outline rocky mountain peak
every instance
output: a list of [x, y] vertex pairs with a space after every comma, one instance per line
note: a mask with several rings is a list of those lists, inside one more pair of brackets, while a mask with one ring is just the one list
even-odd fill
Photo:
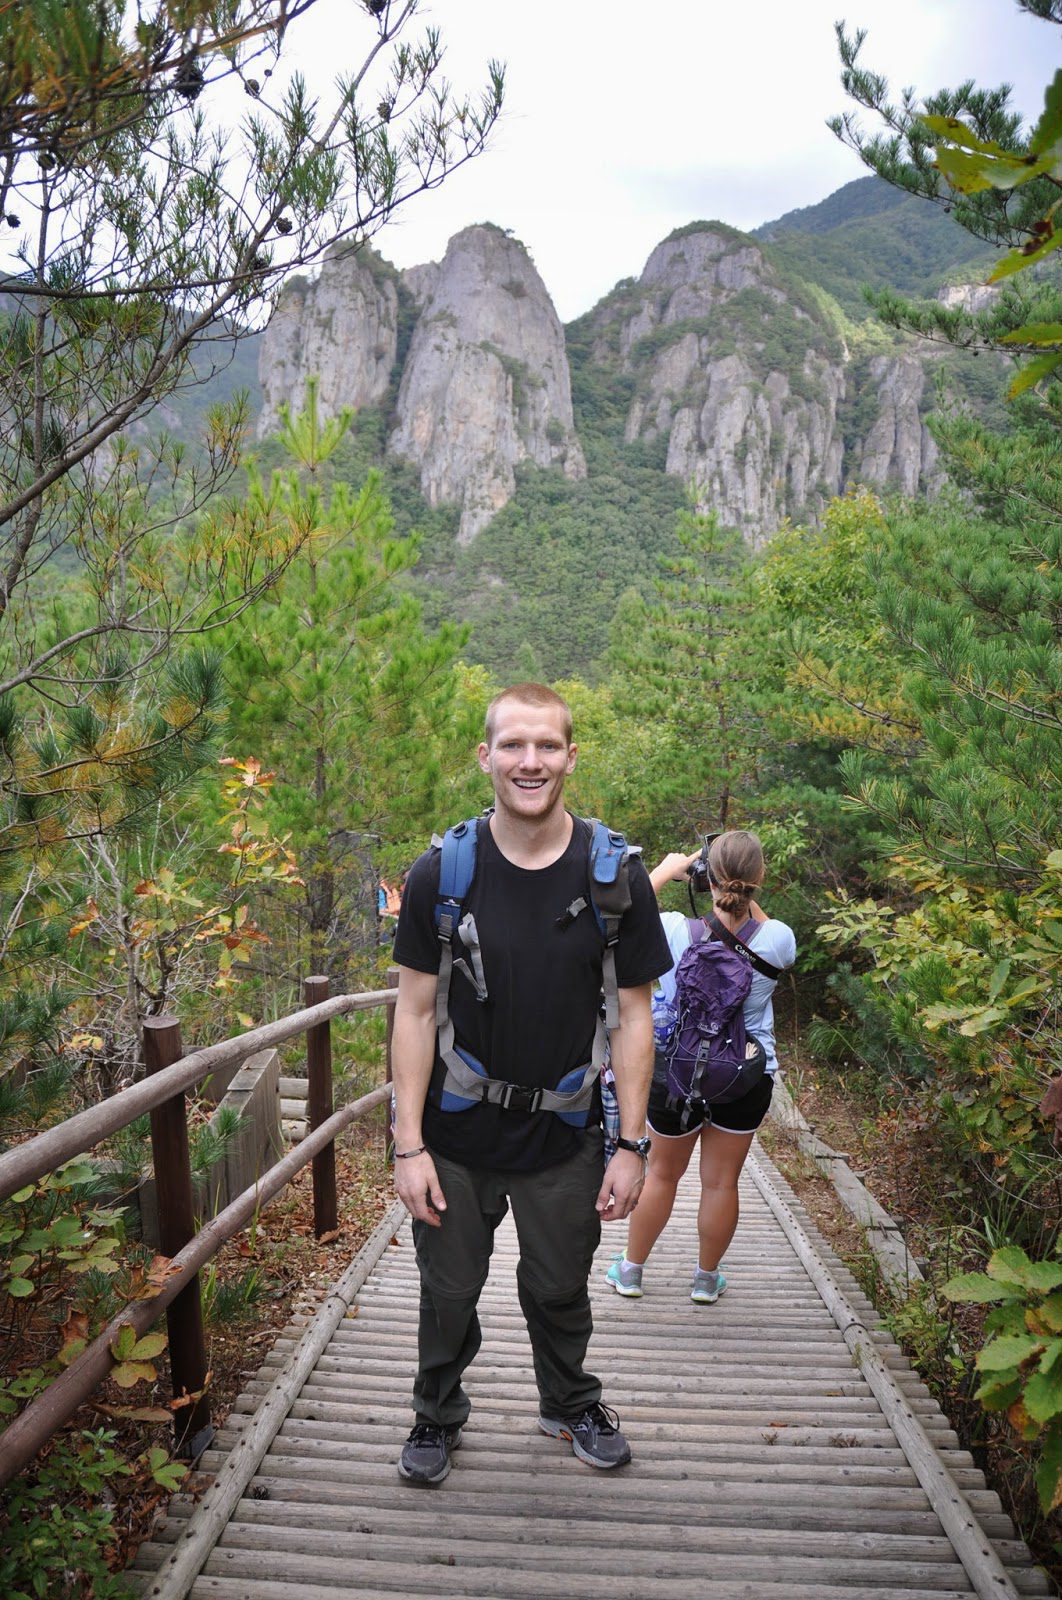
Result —
[[282, 403], [297, 411], [304, 403], [307, 377], [318, 378], [318, 405], [321, 418], [333, 416], [346, 406], [357, 408], [378, 404], [387, 393], [396, 356], [398, 315], [397, 273], [368, 247], [356, 251], [345, 244], [327, 252], [317, 279], [296, 276], [287, 283], [260, 346], [259, 373], [264, 403], [257, 423], [257, 437], [264, 437], [278, 428]]
[[430, 504], [457, 502], [461, 508], [459, 539], [467, 543], [511, 496], [515, 487], [514, 466], [524, 459], [559, 468], [571, 479], [585, 475], [585, 463], [574, 431], [570, 379], [563, 330], [548, 293], [524, 246], [501, 228], [482, 223], [456, 234], [438, 266], [413, 269], [407, 280], [421, 307], [399, 388], [389, 450], [419, 467], [423, 494]]

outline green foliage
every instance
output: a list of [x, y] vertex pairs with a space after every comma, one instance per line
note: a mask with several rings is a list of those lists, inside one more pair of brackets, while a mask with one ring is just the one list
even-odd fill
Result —
[[[0, 1306], [3, 1310], [0, 1361], [0, 1426], [6, 1427], [23, 1404], [41, 1395], [110, 1319], [118, 1305], [158, 1287], [157, 1279], [131, 1263], [123, 1211], [95, 1202], [102, 1175], [95, 1163], [81, 1156], [22, 1189], [0, 1206]], [[115, 1600], [129, 1592], [123, 1581], [109, 1575], [116, 1543], [114, 1489], [122, 1480], [147, 1479], [170, 1491], [188, 1471], [156, 1446], [129, 1462], [114, 1451], [114, 1433], [98, 1429], [60, 1435], [0, 1496], [0, 1588], [5, 1596], [108, 1596]], [[164, 1331], [139, 1336], [125, 1323], [111, 1342], [112, 1378], [124, 1390], [157, 1379], [156, 1360], [167, 1345]], [[170, 1413], [157, 1407], [119, 1409], [117, 1413], [147, 1420], [167, 1420]]]
[[0, 1589], [9, 1600], [123, 1600], [134, 1592], [126, 1579], [110, 1574], [108, 1556], [116, 1541], [115, 1507], [108, 1499], [116, 1482], [130, 1475], [131, 1468], [114, 1450], [115, 1433], [106, 1429], [83, 1432], [55, 1442], [35, 1470], [17, 1477], [0, 1498]]
[[[862, 291], [864, 286], [877, 290], [894, 290], [905, 296], [924, 297], [934, 296], [943, 282], [958, 276], [967, 281], [979, 281], [987, 273], [991, 255], [983, 242], [971, 239], [953, 218], [943, 213], [927, 213], [917, 200], [909, 199], [871, 216], [846, 217], [828, 229], [806, 232], [795, 227], [776, 233], [772, 224], [765, 231], [767, 259], [785, 264], [793, 273], [822, 286], [856, 323], [862, 323], [872, 314]], [[871, 186], [875, 180], [867, 179], [859, 181]]]
[[201, 1286], [204, 1321], [207, 1325], [222, 1328], [252, 1322], [259, 1316], [261, 1307], [269, 1292], [268, 1283], [259, 1267], [249, 1267], [240, 1272], [221, 1278], [212, 1263], [203, 1274]]
[[746, 553], [739, 536], [721, 529], [715, 516], [698, 514], [693, 490], [677, 525], [678, 556], [662, 563], [653, 602], [627, 606], [623, 636], [617, 642], [613, 657], [620, 669], [620, 692], [632, 710], [636, 707], [660, 729], [676, 759], [655, 765], [657, 805], [674, 814], [683, 832], [731, 826], [731, 807], [754, 779], [749, 674], [735, 646], [748, 603], [739, 590]]
[[[228, 663], [234, 739], [254, 744], [276, 768], [275, 804], [283, 829], [298, 845], [305, 894], [295, 929], [284, 931], [289, 970], [344, 973], [352, 959], [375, 955], [377, 851], [381, 839], [409, 836], [433, 813], [460, 724], [454, 668], [466, 631], [448, 621], [433, 632], [423, 624], [420, 604], [401, 584], [419, 554], [417, 538], [395, 538], [391, 512], [374, 473], [356, 493], [332, 471], [327, 488], [322, 470], [336, 453], [351, 418], [345, 414], [324, 427], [318, 421], [315, 386], [310, 384], [306, 407], [297, 418], [285, 413], [281, 438], [294, 466], [275, 474], [268, 489], [252, 470], [252, 492], [281, 498], [292, 520], [307, 528], [305, 551], [268, 598], [230, 637]], [[293, 721], [304, 731], [302, 739], [290, 739]]]
[[[944, 90], [920, 101], [913, 89], [905, 89], [898, 104], [890, 102], [888, 82], [858, 64], [866, 34], [849, 35], [837, 24], [845, 91], [884, 125], [885, 132], [867, 138], [852, 113], [833, 119], [830, 126], [880, 177], [909, 194], [941, 204], [971, 236], [994, 245], [1014, 247], [991, 270], [987, 282], [995, 284], [1046, 264], [1062, 239], [1054, 223], [1062, 170], [1062, 70], [1047, 85], [1044, 108], [1035, 126], [1025, 132], [1011, 106], [1009, 85], [988, 92], [968, 81], [953, 91]], [[1041, 288], [1041, 304], [1030, 316], [1013, 315], [1013, 304], [1004, 299], [990, 316], [973, 317], [936, 308], [916, 308], [892, 298], [888, 320], [917, 332], [928, 333], [927, 320], [937, 321], [937, 335], [952, 343], [969, 343], [980, 337], [984, 346], [1038, 353], [1019, 370], [1008, 391], [1012, 398], [1049, 381], [1062, 361], [1058, 331], [1062, 301], [1055, 286]], [[1062, 20], [1052, 8], [1026, 3], [1021, 8], [1056, 24]]]
[[[927, 1070], [924, 1114], [948, 1130], [959, 1156], [975, 1173], [984, 1162], [988, 1173], [1012, 1183], [1032, 1178], [1048, 1186], [1055, 1161], [1046, 1120], [1037, 1112], [1045, 1078], [1056, 1062], [1057, 1017], [1062, 998], [1062, 922], [1057, 915], [1057, 872], [1062, 869], [1060, 852], [1053, 882], [1024, 893], [960, 884], [946, 871], [910, 850], [891, 857], [890, 876], [901, 892], [898, 905], [841, 897], [819, 935], [836, 948], [854, 944], [874, 961], [866, 980], [885, 994], [885, 1017], [894, 1032], [919, 1044]], [[873, 1039], [856, 1047], [865, 1060], [876, 1056]], [[902, 889], [919, 895], [913, 905]]]
[[909, 655], [904, 690], [920, 727], [924, 750], [913, 785], [900, 776], [888, 787], [865, 779], [857, 760], [849, 764], [851, 787], [897, 837], [916, 837], [926, 851], [958, 874], [1020, 884], [1040, 876], [1042, 859], [1060, 835], [1062, 807], [1049, 775], [1062, 769], [1062, 736], [1055, 713], [1062, 677], [1054, 620], [1061, 602], [1058, 525], [1042, 530], [1048, 560], [1028, 525], [1010, 530], [949, 505], [900, 513], [891, 521], [889, 542], [875, 563], [877, 610], [890, 638]]
[[467, 550], [456, 550], [448, 575], [429, 567], [418, 576], [428, 618], [441, 617], [457, 606], [472, 624], [469, 656], [497, 671], [508, 670], [525, 641], [533, 641], [535, 677], [551, 678], [576, 672], [592, 674], [615, 631], [619, 601], [629, 587], [648, 587], [655, 568], [655, 552], [668, 546], [682, 486], [656, 470], [630, 462], [616, 462], [578, 482], [569, 482], [557, 472], [526, 465], [517, 469], [517, 494]]
[[961, 149], [958, 139], [940, 136], [943, 128], [989, 147], [984, 154], [999, 150], [1033, 154], [1032, 139], [1021, 137], [1020, 117], [1011, 109], [1009, 85], [986, 91], [967, 81], [954, 90], [942, 90], [921, 100], [914, 89], [903, 89], [897, 103], [891, 101], [887, 80], [861, 66], [859, 58], [866, 35], [861, 31], [849, 36], [840, 23], [836, 27], [843, 70], [841, 79], [847, 94], [881, 121], [885, 132], [872, 136], [865, 135], [855, 114], [850, 113], [831, 119], [831, 128], [878, 175], [905, 192], [943, 207], [969, 234], [993, 244], [1020, 242], [1055, 200], [1048, 168], [1033, 170], [1038, 162], [1018, 163], [1031, 179], [1016, 191], [1016, 203], [1012, 203], [1013, 185], [984, 183], [968, 190], [955, 188], [948, 175], [949, 144]]
[[[87, 1195], [98, 1179], [94, 1166], [79, 1158], [16, 1193], [0, 1210], [0, 1295], [17, 1301], [51, 1301], [65, 1277], [93, 1271], [108, 1274], [118, 1271], [118, 1264], [113, 1258], [124, 1241], [123, 1212], [87, 1204]], [[7, 1409], [0, 1400], [0, 1411]]]
[[1021, 1248], [1010, 1246], [994, 1251], [984, 1273], [967, 1273], [950, 1280], [943, 1292], [955, 1302], [995, 1305], [984, 1326], [988, 1337], [975, 1362], [983, 1377], [977, 1396], [988, 1411], [1004, 1411], [1019, 1436], [1035, 1446], [1040, 1462], [1035, 1478], [1042, 1508], [1046, 1514], [1062, 1506], [1062, 1261], [1032, 1261]]

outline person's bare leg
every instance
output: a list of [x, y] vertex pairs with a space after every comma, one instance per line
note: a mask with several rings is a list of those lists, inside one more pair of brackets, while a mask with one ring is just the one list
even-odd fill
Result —
[[675, 1200], [677, 1185], [687, 1168], [698, 1136], [695, 1131], [680, 1138], [664, 1138], [651, 1134], [652, 1144], [645, 1183], [634, 1212], [630, 1219], [626, 1255], [628, 1261], [643, 1264], [671, 1215]]
[[[735, 1232], [739, 1216], [738, 1179], [755, 1134], [737, 1134], [709, 1126], [701, 1131], [700, 1162], [701, 1196], [698, 1214], [699, 1264], [701, 1271], [715, 1271]], [[639, 1201], [639, 1212], [643, 1201]]]

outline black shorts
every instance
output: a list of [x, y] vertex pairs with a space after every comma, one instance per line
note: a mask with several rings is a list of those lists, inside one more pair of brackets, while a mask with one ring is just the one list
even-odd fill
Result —
[[708, 1107], [707, 1113], [692, 1111], [684, 1130], [680, 1125], [681, 1108], [675, 1104], [669, 1107], [666, 1087], [654, 1081], [650, 1090], [647, 1121], [651, 1132], [661, 1137], [682, 1137], [698, 1130], [709, 1122], [721, 1130], [740, 1134], [755, 1133], [767, 1115], [773, 1092], [773, 1074], [767, 1073], [754, 1088], [738, 1099]]

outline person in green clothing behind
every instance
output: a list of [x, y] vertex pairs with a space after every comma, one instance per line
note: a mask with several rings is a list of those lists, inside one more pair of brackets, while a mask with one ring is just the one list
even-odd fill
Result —
[[588, 904], [590, 827], [564, 807], [564, 786], [577, 761], [569, 706], [549, 687], [525, 682], [505, 690], [491, 702], [477, 760], [494, 787], [494, 810], [477, 824], [477, 868], [462, 909], [475, 919], [487, 998], [483, 1002], [463, 976], [454, 976], [448, 992], [455, 1047], [474, 1056], [490, 1078], [528, 1089], [517, 1106], [478, 1101], [458, 1111], [443, 1109], [446, 1074], [436, 1022], [441, 947], [434, 914], [439, 892], [440, 850], [434, 847], [419, 858], [408, 875], [395, 941], [399, 980], [392, 1049], [395, 1102], [395, 1184], [411, 1215], [421, 1281], [418, 1370], [412, 1395], [416, 1422], [401, 1452], [398, 1471], [409, 1483], [438, 1484], [447, 1474], [471, 1407], [461, 1379], [481, 1344], [477, 1304], [488, 1270], [495, 1230], [511, 1204], [519, 1240], [518, 1293], [531, 1341], [543, 1433], [567, 1440], [580, 1460], [599, 1468], [623, 1466], [632, 1454], [614, 1411], [602, 1404], [602, 1384], [583, 1366], [592, 1326], [588, 1279], [602, 1221], [624, 1220], [638, 1203], [648, 1151], [644, 1118], [654, 1055], [650, 1003], [653, 982], [671, 963], [648, 875], [635, 855], [629, 859], [630, 906], [622, 915], [615, 955], [619, 1026], [612, 1033], [611, 1050], [621, 1114], [621, 1143], [606, 1168], [596, 1098], [586, 1127], [527, 1104], [591, 1061], [603, 994], [604, 940]]

